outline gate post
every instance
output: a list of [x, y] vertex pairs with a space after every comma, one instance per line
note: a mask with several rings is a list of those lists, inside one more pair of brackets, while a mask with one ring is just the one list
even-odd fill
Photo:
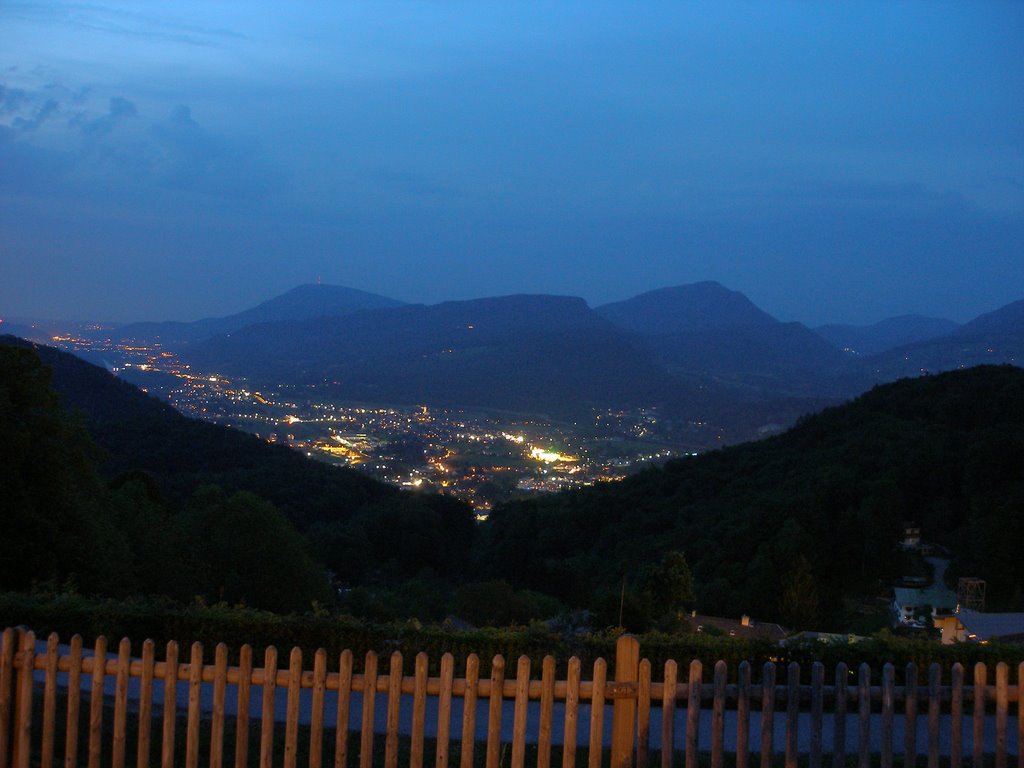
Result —
[[636, 725], [639, 669], [639, 643], [636, 637], [631, 635], [623, 635], [618, 638], [616, 646], [615, 677], [615, 695], [613, 699], [612, 736], [611, 753], [611, 768], [632, 768]]

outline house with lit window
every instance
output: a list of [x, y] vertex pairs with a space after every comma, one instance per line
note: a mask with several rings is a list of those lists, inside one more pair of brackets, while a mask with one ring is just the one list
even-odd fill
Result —
[[[931, 621], [941, 616], [951, 614], [957, 608], [957, 595], [949, 589], [924, 589], [904, 587], [894, 587], [894, 599], [892, 607], [895, 615], [896, 623], [906, 626], [928, 627]], [[917, 618], [926, 607], [930, 607], [929, 616], [922, 620]]]

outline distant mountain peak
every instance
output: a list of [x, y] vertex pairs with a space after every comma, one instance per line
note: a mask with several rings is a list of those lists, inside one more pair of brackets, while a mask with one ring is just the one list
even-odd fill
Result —
[[838, 348], [864, 355], [875, 354], [903, 346], [945, 336], [955, 332], [960, 326], [952, 320], [908, 314], [887, 318], [870, 325], [861, 326], [834, 324], [826, 325], [815, 328], [814, 332]]
[[960, 328], [956, 335], [965, 336], [996, 332], [1024, 332], [1024, 298], [1003, 306], [991, 312], [980, 315], [967, 323]]
[[160, 338], [164, 341], [193, 342], [236, 331], [248, 326], [268, 322], [308, 320], [319, 317], [341, 316], [364, 310], [390, 308], [402, 306], [403, 302], [369, 292], [343, 286], [314, 283], [300, 285], [244, 311], [223, 317], [212, 317], [189, 323], [177, 322], [153, 322], [133, 323], [117, 329], [122, 338]]
[[657, 289], [640, 294], [624, 301], [607, 304], [597, 308], [597, 312], [611, 322], [625, 329], [642, 334], [658, 334], [727, 329], [742, 327], [777, 325], [778, 321], [755, 305], [744, 294], [729, 289], [714, 280]]

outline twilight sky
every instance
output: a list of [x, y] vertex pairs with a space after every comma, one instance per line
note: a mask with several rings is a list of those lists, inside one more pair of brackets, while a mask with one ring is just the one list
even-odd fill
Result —
[[908, 312], [965, 320], [1024, 296], [1024, 2], [636, 2], [250, 2], [4, 2], [0, 17], [0, 315], [119, 320], [184, 319], [231, 313], [316, 278], [419, 303], [523, 292], [579, 295], [596, 305], [668, 285], [718, 279], [782, 320], [864, 323]]

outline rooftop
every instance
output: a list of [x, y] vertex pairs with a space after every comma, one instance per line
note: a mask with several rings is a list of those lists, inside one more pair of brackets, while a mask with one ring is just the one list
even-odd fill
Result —
[[1000, 638], [1008, 638], [1024, 635], [1024, 612], [1008, 613], [985, 613], [962, 608], [957, 614], [957, 618], [964, 627], [965, 633], [969, 638], [981, 641]]

